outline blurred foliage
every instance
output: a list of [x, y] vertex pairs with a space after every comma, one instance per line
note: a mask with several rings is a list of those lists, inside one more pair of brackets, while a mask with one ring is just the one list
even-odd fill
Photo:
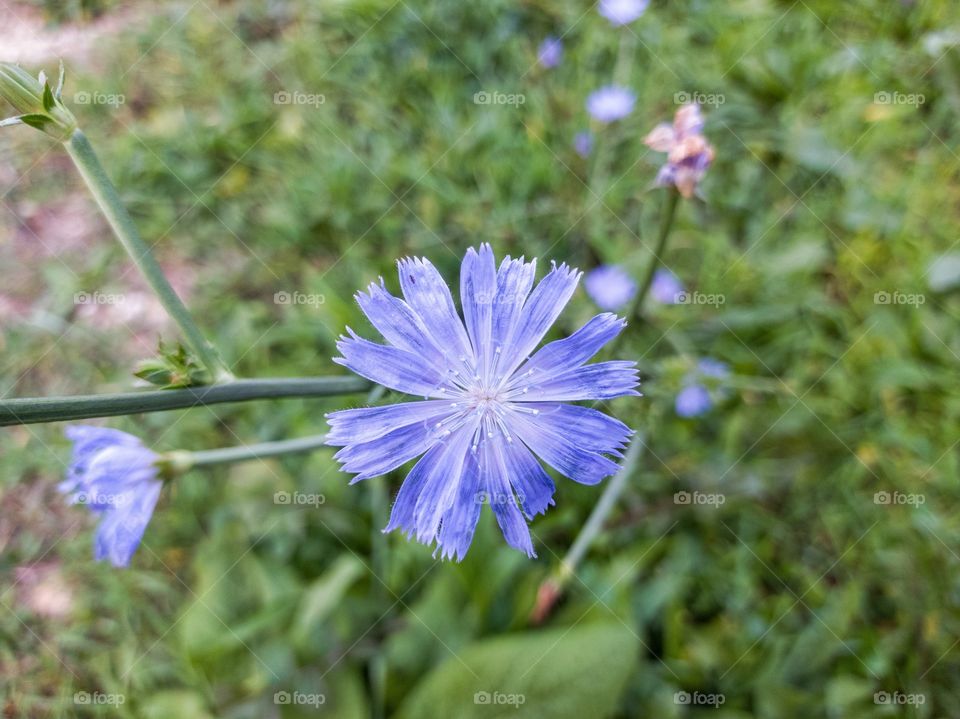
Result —
[[[0, 672], [7, 716], [249, 717], [472, 716], [956, 716], [960, 703], [957, 444], [960, 409], [955, 377], [960, 348], [955, 250], [960, 212], [960, 21], [953, 1], [661, 0], [627, 29], [613, 30], [588, 2], [242, 1], [101, 6], [132, 14], [127, 29], [99, 42], [96, 56], [74, 68], [67, 90], [124, 96], [122, 103], [73, 106], [162, 262], [184, 281], [201, 322], [244, 376], [329, 374], [336, 336], [347, 324], [373, 335], [350, 297], [380, 275], [395, 289], [394, 259], [409, 253], [428, 256], [452, 279], [464, 248], [489, 240], [497, 251], [589, 266], [611, 260], [641, 274], [660, 203], [651, 183], [662, 156], [645, 151], [641, 137], [693, 93], [708, 99], [706, 133], [718, 150], [700, 201], [683, 204], [665, 261], [691, 291], [724, 296], [722, 305], [652, 305], [623, 346], [645, 369], [645, 399], [612, 402], [611, 412], [649, 433], [648, 458], [545, 627], [530, 626], [538, 586], [556, 567], [603, 490], [559, 482], [556, 507], [531, 525], [540, 558], [531, 562], [506, 547], [487, 512], [463, 564], [436, 563], [427, 548], [379, 532], [402, 473], [349, 488], [328, 453], [193, 472], [166, 493], [130, 571], [118, 572], [90, 560], [90, 520], [54, 492], [68, 451], [58, 426], [7, 429], [0, 436], [5, 469], [0, 500]], [[0, 134], [0, 154], [13, 172], [3, 190], [4, 237], [48, 252], [31, 263], [31, 309], [2, 322], [3, 391], [20, 396], [128, 388], [135, 360], [151, 356], [158, 331], [173, 340], [169, 323], [144, 332], [136, 316], [105, 327], [76, 312], [74, 292], [136, 287], [136, 276], [102, 224], [89, 229], [81, 250], [46, 248], [57, 228], [35, 235], [25, 213], [83, 191], [76, 177], [45, 139], [22, 128]], [[198, 449], [322, 432], [324, 412], [364, 398], [225, 406], [111, 421], [161, 449]], [[723, 359], [736, 373], [718, 407], [698, 421], [675, 417], [672, 400], [698, 356]], [[572, 151], [572, 136], [589, 125], [583, 99], [615, 76], [639, 94], [632, 116], [597, 131], [597, 150], [585, 160]], [[550, 72], [536, 66], [536, 47], [547, 34], [564, 36], [565, 60]], [[581, 291], [556, 329], [569, 333], [595, 311]], [[323, 493], [320, 507], [274, 503], [280, 490]], [[525, 694], [524, 705], [474, 703], [476, 691]], [[479, 91], [523, 94], [523, 105], [476, 105]], [[719, 709], [678, 703], [677, 692], [724, 695]], [[923, 695], [922, 706], [877, 704], [876, 692]], [[323, 303], [277, 305], [276, 292], [323, 294]], [[720, 506], [675, 502], [679, 491], [724, 495]], [[77, 691], [125, 697], [119, 706], [74, 703]], [[49, 585], [70, 607], [56, 616], [36, 598]], [[923, 505], [883, 503], [877, 492], [924, 497]], [[97, 8], [64, 13], [47, 2], [52, 21], [82, 19]], [[22, 273], [4, 256], [4, 281]]]

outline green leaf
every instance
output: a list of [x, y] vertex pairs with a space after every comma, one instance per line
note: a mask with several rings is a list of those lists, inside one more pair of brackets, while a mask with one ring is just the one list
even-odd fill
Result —
[[629, 676], [636, 670], [638, 642], [632, 630], [621, 624], [604, 623], [536, 632], [525, 632], [472, 644], [461, 650], [427, 675], [406, 699], [398, 714], [401, 719], [412, 719], [425, 716], [455, 716], [461, 719], [504, 717], [523, 719], [548, 716], [554, 719], [593, 717], [599, 719], [614, 714]]
[[27, 114], [19, 116], [18, 118], [22, 123], [39, 130], [43, 131], [47, 125], [54, 123], [53, 119], [45, 115], [39, 114]]
[[346, 592], [355, 581], [364, 574], [365, 569], [361, 561], [353, 555], [341, 555], [330, 568], [305, 591], [297, 615], [293, 632], [294, 641], [300, 646], [304, 645], [312, 633], [319, 630], [319, 626], [333, 611], [339, 607]]
[[44, 108], [47, 112], [51, 112], [55, 108], [56, 104], [53, 94], [48, 82], [44, 82], [42, 99]]

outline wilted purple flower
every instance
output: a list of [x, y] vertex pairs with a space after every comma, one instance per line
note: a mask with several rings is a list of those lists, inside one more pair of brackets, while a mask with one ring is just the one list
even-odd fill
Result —
[[652, 280], [650, 292], [653, 298], [658, 302], [662, 304], [677, 304], [679, 295], [686, 291], [683, 285], [674, 273], [664, 268], [658, 268], [655, 272]]
[[601, 0], [599, 4], [599, 11], [602, 16], [606, 18], [615, 26], [620, 26], [632, 22], [642, 16], [649, 6], [649, 0]]
[[128, 566], [150, 520], [162, 487], [162, 481], [158, 478], [157, 455], [145, 447], [137, 437], [117, 430], [90, 426], [71, 426], [66, 429], [66, 436], [74, 443], [72, 459], [66, 478], [58, 487], [60, 491], [70, 495], [72, 503], [86, 504], [101, 520], [95, 535], [94, 555], [96, 560], [109, 559], [114, 566], [123, 567]]
[[636, 293], [637, 284], [623, 268], [617, 265], [602, 265], [589, 272], [584, 279], [584, 287], [589, 296], [602, 310], [615, 310], [625, 307]]
[[588, 131], [582, 131], [575, 134], [573, 142], [574, 150], [582, 157], [586, 158], [592, 151], [594, 141], [593, 134]]
[[685, 198], [691, 197], [714, 158], [714, 150], [702, 133], [704, 125], [702, 114], [698, 103], [684, 105], [676, 112], [673, 125], [662, 123], [658, 125], [645, 137], [644, 141], [652, 150], [668, 153], [667, 163], [661, 167], [656, 181], [659, 186], [675, 186]]
[[537, 455], [562, 474], [584, 484], [595, 484], [619, 468], [612, 458], [619, 457], [633, 431], [622, 423], [594, 409], [567, 402], [637, 395], [637, 365], [629, 360], [584, 364], [626, 324], [613, 314], [599, 314], [572, 335], [534, 350], [573, 294], [581, 273], [563, 264], [555, 267], [534, 287], [535, 263], [505, 258], [497, 270], [490, 245], [467, 251], [461, 267], [460, 292], [464, 320], [457, 314], [449, 288], [427, 259], [408, 258], [398, 262], [402, 300], [375, 282], [356, 296], [363, 312], [387, 341], [386, 346], [360, 338], [351, 330], [337, 342], [342, 356], [335, 361], [388, 388], [425, 399], [392, 405], [345, 410], [329, 414], [328, 444], [343, 447], [336, 455], [344, 471], [357, 474], [353, 482], [388, 473], [422, 454], [399, 490], [386, 531], [399, 529], [426, 545], [435, 542], [443, 558], [462, 559], [469, 548], [483, 503], [489, 503], [508, 544], [535, 557], [526, 520], [553, 505], [554, 484], [539, 462]]
[[629, 114], [633, 109], [636, 97], [632, 91], [623, 87], [613, 85], [600, 88], [589, 95], [586, 103], [586, 107], [590, 115], [597, 120], [604, 123], [609, 123], [621, 119]]
[[702, 415], [712, 408], [713, 402], [709, 389], [703, 383], [705, 379], [722, 380], [727, 378], [730, 373], [729, 366], [724, 362], [710, 358], [704, 358], [699, 361], [695, 370], [687, 380], [687, 384], [678, 394], [675, 400], [675, 409], [678, 415], [685, 418], [690, 418]]
[[552, 36], [546, 38], [539, 47], [538, 54], [538, 60], [541, 65], [546, 68], [553, 68], [561, 63], [563, 52], [563, 44], [561, 39]]

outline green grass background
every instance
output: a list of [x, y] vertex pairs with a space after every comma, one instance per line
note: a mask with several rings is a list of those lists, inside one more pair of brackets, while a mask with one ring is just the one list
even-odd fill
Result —
[[[131, 569], [119, 572], [90, 559], [92, 521], [54, 491], [69, 452], [59, 425], [0, 431], [0, 683], [6, 716], [245, 717], [477, 716], [960, 717], [960, 522], [957, 512], [960, 329], [953, 275], [931, 265], [959, 243], [960, 13], [951, 1], [809, 0], [655, 1], [642, 20], [616, 30], [588, 3], [349, 0], [319, 3], [201, 0], [195, 3], [49, 3], [50, 26], [124, 17], [127, 24], [70, 67], [67, 90], [123, 94], [125, 104], [73, 106], [139, 226], [238, 375], [332, 375], [335, 338], [347, 324], [373, 337], [351, 295], [380, 276], [396, 291], [395, 258], [426, 255], [453, 281], [464, 249], [489, 241], [497, 252], [574, 263], [620, 262], [638, 277], [648, 264], [661, 196], [651, 185], [662, 156], [645, 150], [642, 135], [674, 113], [676, 92], [723, 95], [724, 103], [707, 107], [707, 135], [718, 151], [698, 201], [682, 203], [665, 262], [691, 290], [724, 295], [723, 306], [650, 306], [644, 322], [632, 324], [622, 353], [642, 363], [645, 397], [612, 402], [607, 409], [647, 435], [650, 451], [554, 613], [541, 627], [530, 622], [538, 587], [556, 568], [603, 490], [559, 481], [555, 508], [531, 525], [539, 558], [531, 561], [506, 547], [487, 512], [463, 564], [435, 562], [428, 548], [377, 532], [403, 472], [350, 488], [328, 452], [191, 473], [166, 492]], [[132, 292], [140, 281], [105, 226], [96, 219], [68, 160], [41, 134], [17, 127], [3, 132], [2, 283], [21, 309], [4, 314], [0, 347], [0, 386], [7, 397], [128, 389], [132, 364], [174, 331], [135, 312], [121, 323], [95, 323], [72, 303], [76, 291]], [[110, 420], [161, 450], [207, 448], [323, 432], [323, 412], [363, 402], [353, 397], [238, 405]], [[697, 421], [678, 419], [671, 404], [687, 370], [702, 355], [728, 362], [736, 374], [714, 411]], [[587, 160], [572, 151], [573, 134], [590, 126], [584, 97], [615, 77], [638, 93], [629, 118], [597, 131], [597, 149]], [[23, 568], [50, 571], [70, 611], [55, 618], [31, 608]], [[564, 36], [565, 60], [549, 72], [536, 65], [536, 47], [547, 34]], [[596, 311], [580, 289], [555, 330], [569, 333]], [[274, 504], [279, 490], [323, 493], [321, 508]], [[678, 490], [724, 494], [721, 507], [677, 505]], [[476, 690], [524, 695], [522, 707], [474, 704]], [[275, 692], [324, 694], [322, 707], [276, 705]], [[677, 704], [679, 691], [724, 695], [719, 709]], [[123, 694], [121, 707], [77, 705], [75, 692]], [[923, 494], [922, 507], [876, 504], [880, 491]], [[321, 306], [274, 304], [279, 291], [323, 294]], [[476, 105], [479, 91], [524, 95], [523, 105]], [[876, 704], [876, 691], [923, 696], [919, 707]], [[283, 91], [324, 95], [322, 105], [275, 105]], [[921, 306], [876, 303], [876, 292], [923, 294]], [[879, 92], [923, 95], [918, 106], [874, 102]], [[59, 209], [71, 197], [85, 223]]]

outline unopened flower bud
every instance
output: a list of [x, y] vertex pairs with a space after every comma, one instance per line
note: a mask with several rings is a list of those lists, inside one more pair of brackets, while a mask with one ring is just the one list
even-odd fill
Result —
[[0, 97], [12, 105], [18, 114], [10, 118], [0, 121], [0, 127], [17, 124], [25, 124], [40, 130], [58, 139], [66, 139], [76, 128], [76, 121], [73, 115], [64, 105], [61, 97], [64, 73], [63, 64], [60, 68], [60, 78], [56, 90], [52, 90], [43, 71], [35, 78], [18, 65], [0, 61]]

